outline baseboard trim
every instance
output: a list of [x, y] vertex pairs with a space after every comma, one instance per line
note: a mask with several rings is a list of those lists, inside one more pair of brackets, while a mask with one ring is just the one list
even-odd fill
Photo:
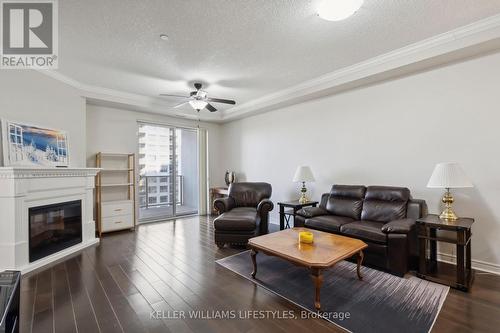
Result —
[[[481, 271], [494, 274], [496, 275], [500, 275], [500, 265], [479, 260], [475, 259], [470, 260], [472, 264], [472, 268]], [[457, 263], [456, 262], [456, 256], [454, 255], [449, 254], [445, 253], [438, 253], [437, 256], [438, 261], [453, 264]]]

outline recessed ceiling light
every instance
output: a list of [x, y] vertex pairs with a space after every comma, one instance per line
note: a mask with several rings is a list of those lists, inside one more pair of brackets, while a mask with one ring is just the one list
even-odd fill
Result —
[[160, 34], [160, 39], [165, 41], [169, 39], [168, 35], [164, 34]]
[[339, 21], [347, 18], [354, 14], [363, 4], [364, 0], [324, 0], [319, 4], [318, 9], [318, 15], [322, 18], [329, 21]]

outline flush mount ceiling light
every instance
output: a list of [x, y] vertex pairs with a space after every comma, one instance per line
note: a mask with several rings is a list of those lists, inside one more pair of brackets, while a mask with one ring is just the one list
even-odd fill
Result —
[[168, 35], [164, 34], [160, 34], [160, 39], [166, 41], [169, 39]]
[[318, 15], [323, 19], [330, 21], [339, 21], [347, 18], [354, 14], [363, 4], [364, 0], [324, 0], [319, 4], [318, 9]]

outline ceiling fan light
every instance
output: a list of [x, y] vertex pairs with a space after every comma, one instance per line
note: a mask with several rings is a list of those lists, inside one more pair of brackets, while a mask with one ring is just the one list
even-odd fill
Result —
[[363, 4], [364, 0], [324, 0], [319, 4], [318, 8], [318, 14], [322, 19], [330, 21], [339, 21], [347, 18], [354, 14]]
[[200, 100], [193, 100], [189, 101], [189, 103], [194, 109], [199, 110], [200, 110], [206, 107], [208, 103], [204, 101]]

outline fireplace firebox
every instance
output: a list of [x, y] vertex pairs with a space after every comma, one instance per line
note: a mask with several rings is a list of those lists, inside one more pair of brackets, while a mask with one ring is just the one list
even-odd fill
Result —
[[82, 242], [82, 205], [81, 200], [74, 201], [35, 207], [29, 209], [29, 261], [32, 262]]

